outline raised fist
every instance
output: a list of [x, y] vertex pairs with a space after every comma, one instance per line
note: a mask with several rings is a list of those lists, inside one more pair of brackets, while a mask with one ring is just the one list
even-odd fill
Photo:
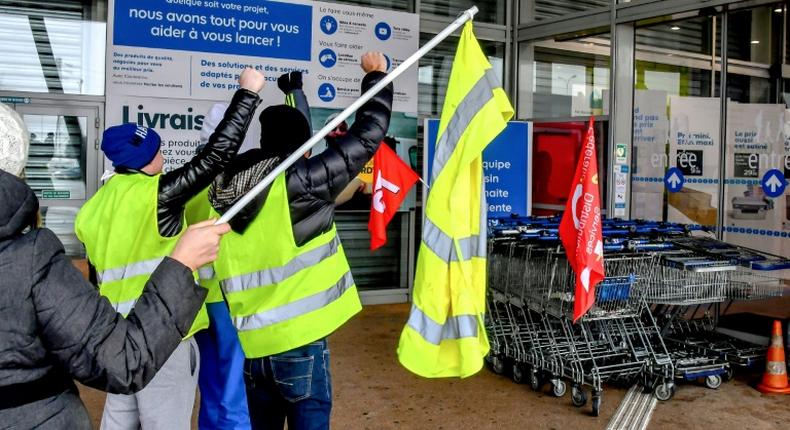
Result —
[[380, 52], [369, 51], [361, 57], [361, 66], [365, 73], [369, 73], [374, 71], [387, 72], [387, 63], [386, 59], [382, 53]]
[[283, 93], [287, 94], [292, 91], [298, 89], [302, 89], [303, 84], [302, 81], [302, 72], [298, 71], [293, 71], [282, 75], [278, 78], [277, 83], [279, 88]]
[[258, 93], [263, 89], [265, 82], [265, 78], [263, 74], [251, 68], [247, 67], [241, 74], [239, 78], [239, 83], [241, 87], [248, 90], [253, 92]]

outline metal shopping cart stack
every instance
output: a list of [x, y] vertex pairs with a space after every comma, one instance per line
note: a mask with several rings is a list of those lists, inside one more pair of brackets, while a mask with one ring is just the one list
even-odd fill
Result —
[[[726, 312], [734, 301], [759, 300], [781, 297], [784, 287], [783, 280], [772, 273], [790, 268], [789, 260], [707, 238], [685, 237], [669, 240], [672, 250], [661, 257], [667, 263], [664, 271], [671, 272], [668, 281], [657, 280], [652, 284], [656, 294], [646, 294], [648, 300], [655, 304], [654, 313], [661, 315], [664, 336], [669, 346], [699, 357], [707, 357], [709, 361], [726, 365], [725, 369], [708, 369], [700, 368], [699, 372], [689, 372], [686, 379], [691, 379], [695, 376], [704, 376], [706, 387], [717, 388], [721, 383], [721, 378], [730, 379], [735, 368], [750, 368], [760, 365], [764, 359], [766, 347], [741, 340], [717, 331], [718, 317]], [[681, 284], [707, 286], [697, 288], [696, 292], [673, 300], [660, 296], [660, 290], [670, 293], [673, 279], [681, 279]]]
[[673, 365], [648, 306], [635, 286], [653, 271], [654, 255], [630, 252], [621, 242], [606, 246], [604, 261], [607, 276], [596, 290], [596, 305], [576, 323], [572, 322], [575, 281], [557, 235], [557, 219], [513, 219], [500, 223], [492, 229], [489, 258], [488, 328], [491, 345], [490, 363], [497, 374], [509, 371], [515, 382], [529, 382], [533, 389], [538, 390], [549, 381], [553, 395], [561, 398], [567, 391], [567, 383], [571, 385], [572, 403], [579, 408], [587, 403], [586, 385], [591, 391], [593, 416], [600, 412], [604, 382], [626, 382], [641, 381], [648, 389], [655, 389], [656, 397], [665, 400], [673, 395]]
[[720, 355], [713, 353], [682, 337], [676, 336], [678, 325], [689, 324], [685, 316], [689, 314], [689, 308], [693, 309], [692, 316], [702, 307], [720, 303], [726, 300], [729, 282], [736, 268], [730, 261], [706, 258], [684, 250], [678, 250], [668, 241], [665, 248], [660, 250], [654, 248], [649, 251], [656, 258], [657, 264], [655, 269], [641, 286], [646, 301], [652, 305], [662, 328], [662, 335], [675, 365], [675, 379], [684, 381], [703, 380], [708, 388], [715, 389], [720, 386], [723, 378], [731, 375], [730, 366]]
[[716, 331], [718, 317], [733, 301], [762, 299], [780, 296], [785, 285], [769, 271], [790, 268], [790, 261], [700, 236], [699, 228], [670, 223], [643, 221], [604, 220], [604, 258], [606, 277], [596, 288], [596, 302], [592, 309], [576, 323], [572, 322], [574, 294], [574, 277], [558, 237], [559, 217], [492, 220], [489, 235], [489, 281], [487, 325], [491, 347], [489, 361], [495, 373], [509, 373], [515, 382], [527, 382], [537, 391], [549, 382], [553, 395], [562, 397], [570, 384], [572, 404], [580, 407], [588, 403], [585, 387], [591, 391], [593, 415], [599, 414], [604, 383], [638, 381], [660, 400], [669, 400], [676, 393], [675, 381], [701, 380], [710, 388], [716, 388], [732, 375], [732, 368], [752, 366], [764, 357], [764, 348], [731, 337]]

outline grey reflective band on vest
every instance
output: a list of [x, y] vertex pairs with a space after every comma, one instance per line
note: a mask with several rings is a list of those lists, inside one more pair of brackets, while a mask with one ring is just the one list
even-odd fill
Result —
[[138, 299], [134, 299], [129, 301], [116, 304], [113, 305], [114, 309], [119, 313], [126, 316], [131, 312], [135, 305]]
[[294, 258], [283, 266], [272, 268], [237, 276], [223, 280], [221, 283], [222, 288], [226, 294], [234, 293], [271, 285], [279, 283], [287, 279], [302, 270], [316, 265], [328, 258], [337, 253], [340, 245], [340, 239], [335, 235], [332, 241], [319, 247], [299, 255]]
[[149, 275], [155, 271], [159, 264], [163, 261], [164, 257], [160, 257], [154, 259], [137, 262], [124, 266], [105, 270], [97, 274], [97, 278], [100, 283], [117, 281], [143, 275]]
[[439, 138], [436, 144], [436, 154], [433, 163], [431, 181], [431, 186], [448, 161], [466, 129], [474, 117], [493, 97], [493, 89], [502, 87], [493, 68], [489, 68], [457, 106], [455, 111], [443, 133]]
[[198, 272], [199, 279], [204, 280], [210, 280], [214, 278], [215, 274], [214, 269], [210, 266], [204, 266], [199, 269]]
[[407, 325], [417, 332], [428, 342], [435, 345], [440, 345], [441, 341], [451, 339], [457, 339], [473, 337], [477, 337], [478, 333], [478, 317], [475, 315], [461, 315], [448, 317], [444, 324], [438, 323], [423, 312], [415, 305], [413, 305]]
[[355, 285], [350, 270], [343, 275], [343, 277], [336, 284], [316, 294], [253, 315], [234, 318], [234, 324], [238, 331], [246, 331], [259, 329], [290, 320], [320, 309], [328, 305], [342, 297], [345, 292]]
[[474, 257], [485, 258], [487, 250], [486, 237], [484, 225], [486, 217], [481, 219], [482, 234], [470, 236], [458, 239], [460, 249], [462, 254], [460, 259], [453, 243], [453, 239], [432, 222], [428, 216], [426, 216], [423, 231], [423, 243], [430, 249], [440, 258], [447, 263], [469, 260]]
[[477, 242], [476, 245], [478, 251], [476, 256], [480, 258], [486, 258], [488, 249], [487, 235], [488, 231], [488, 208], [485, 190], [486, 190], [485, 183], [485, 175], [481, 175], [481, 190], [479, 216], [479, 233], [476, 238]]

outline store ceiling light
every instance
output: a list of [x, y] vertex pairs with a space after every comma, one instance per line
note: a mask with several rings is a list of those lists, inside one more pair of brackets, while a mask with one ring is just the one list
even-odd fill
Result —
[[680, 30], [680, 27], [676, 25], [674, 25], [670, 27], [671, 30], [676, 31]]
[[753, 40], [752, 39], [751, 44], [755, 45], [760, 43], [760, 41], [758, 40]]
[[783, 11], [784, 10], [780, 7], [773, 10], [775, 11], [773, 12], [778, 13], [782, 13]]

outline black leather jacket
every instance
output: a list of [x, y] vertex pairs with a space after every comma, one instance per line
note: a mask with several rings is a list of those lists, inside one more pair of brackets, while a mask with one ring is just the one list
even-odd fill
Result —
[[[190, 161], [181, 167], [162, 175], [159, 183], [158, 204], [157, 211], [159, 232], [164, 237], [174, 237], [181, 231], [184, 208], [188, 201], [207, 187], [234, 159], [245, 137], [248, 128], [261, 101], [259, 95], [251, 91], [240, 89], [235, 94], [223, 118], [210, 138], [205, 148]], [[117, 173], [125, 174], [142, 172], [125, 169], [117, 169]]]

